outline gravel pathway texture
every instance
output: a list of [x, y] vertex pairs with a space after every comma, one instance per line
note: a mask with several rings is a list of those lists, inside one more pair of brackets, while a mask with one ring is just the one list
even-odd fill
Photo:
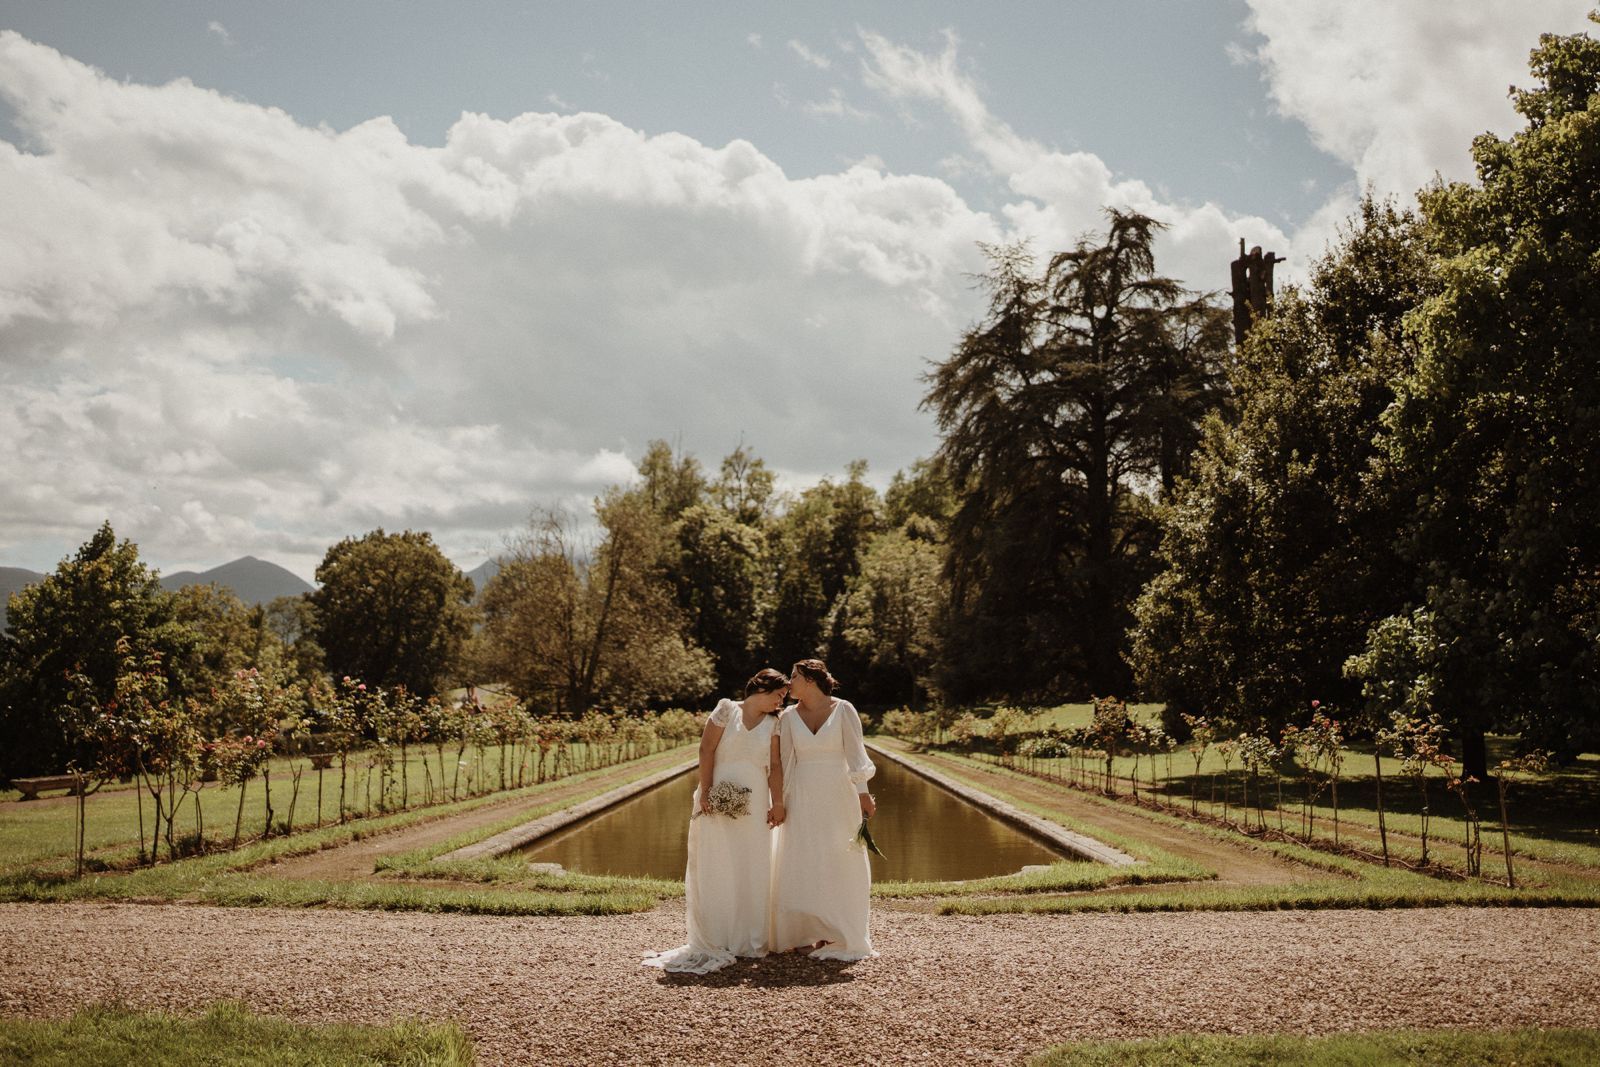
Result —
[[1319, 1033], [1392, 1027], [1600, 1026], [1600, 910], [1431, 909], [1406, 911], [951, 917], [880, 911], [873, 920], [880, 959], [839, 965], [789, 955], [745, 962], [707, 977], [667, 975], [638, 966], [642, 953], [682, 942], [683, 908], [676, 902], [644, 914], [601, 918], [529, 918], [108, 904], [0, 905], [0, 1015], [61, 1016], [87, 1004], [115, 1001], [141, 1008], [193, 1011], [218, 998], [238, 998], [257, 1010], [296, 1020], [382, 1021], [404, 1016], [457, 1020], [471, 1035], [484, 1065], [570, 1063], [1015, 1063], [1055, 1042], [1092, 1037], [1135, 1037], [1194, 1031]]

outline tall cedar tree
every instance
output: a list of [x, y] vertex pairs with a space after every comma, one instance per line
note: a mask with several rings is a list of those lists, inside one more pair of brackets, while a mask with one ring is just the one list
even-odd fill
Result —
[[1160, 224], [1144, 215], [1112, 211], [1104, 242], [1081, 241], [1073, 250], [1055, 255], [1041, 276], [1025, 246], [986, 247], [991, 269], [982, 279], [991, 296], [987, 315], [931, 373], [924, 405], [934, 411], [942, 436], [938, 457], [958, 489], [960, 503], [951, 523], [947, 569], [951, 594], [942, 689], [949, 699], [1127, 693], [1132, 679], [1122, 654], [1133, 601], [1150, 570], [1156, 532], [1152, 495], [1184, 472], [1202, 417], [1219, 404], [1228, 333], [1226, 312], [1156, 273], [1152, 245]]

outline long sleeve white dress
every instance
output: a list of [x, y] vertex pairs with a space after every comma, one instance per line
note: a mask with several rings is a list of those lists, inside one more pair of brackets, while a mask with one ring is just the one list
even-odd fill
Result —
[[[688, 945], [646, 957], [644, 965], [671, 971], [704, 974], [732, 964], [736, 957], [758, 957], [767, 955], [771, 841], [767, 818], [769, 806], [768, 772], [775, 716], [766, 715], [754, 729], [746, 729], [739, 704], [723, 699], [709, 720], [724, 730], [714, 754], [713, 786], [726, 780], [750, 789], [748, 813], [737, 818], [713, 813], [690, 818], [685, 879]], [[696, 789], [690, 812], [698, 810], [700, 792]]]
[[814, 734], [793, 710], [782, 713], [778, 726], [784, 773], [786, 821], [773, 832], [772, 925], [769, 946], [775, 952], [827, 940], [830, 944], [811, 953], [813, 959], [858, 960], [874, 956], [869, 927], [870, 861], [865, 845], [855, 840], [862, 816], [858, 797], [876, 770], [865, 750], [861, 718], [851, 702], [835, 699], [829, 716]]

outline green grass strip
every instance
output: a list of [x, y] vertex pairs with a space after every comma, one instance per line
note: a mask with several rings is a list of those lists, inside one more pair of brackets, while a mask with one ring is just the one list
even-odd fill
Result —
[[1327, 1037], [1192, 1035], [1148, 1040], [1077, 1042], [1055, 1046], [1030, 1061], [1030, 1067], [1232, 1067], [1239, 1065], [1289, 1065], [1293, 1067], [1370, 1067], [1374, 1065], [1426, 1065], [1430, 1067], [1471, 1067], [1516, 1064], [1520, 1067], [1575, 1067], [1600, 1062], [1600, 1031], [1583, 1029], [1523, 1029], [1514, 1031], [1410, 1030], [1337, 1035]]
[[103, 1006], [85, 1009], [64, 1020], [0, 1020], [0, 1062], [21, 1067], [79, 1067], [88, 1063], [104, 1067], [282, 1067], [378, 1067], [470, 1067], [475, 1061], [470, 1040], [456, 1025], [402, 1021], [383, 1026], [337, 1024], [305, 1025], [255, 1015], [239, 1003], [223, 1002], [197, 1018]]
[[[627, 780], [645, 776], [684, 758], [677, 749], [637, 761], [586, 772], [503, 793], [488, 794], [447, 805], [371, 818], [246, 845], [237, 851], [187, 859], [121, 874], [94, 874], [77, 881], [58, 871], [23, 870], [0, 873], [0, 901], [57, 902], [80, 900], [186, 900], [217, 905], [276, 907], [327, 907], [517, 915], [620, 914], [648, 910], [661, 898], [683, 894], [682, 882], [574, 875], [541, 877], [521, 868], [522, 878], [511, 878], [512, 860], [491, 878], [482, 869], [471, 871], [466, 885], [415, 884], [398, 877], [392, 882], [300, 880], [274, 877], [266, 864], [446, 816], [590, 781], [592, 789], [535, 810], [552, 811], [616, 787], [620, 770]], [[537, 817], [525, 811], [465, 836], [476, 837]], [[414, 868], [404, 872], [413, 877], [454, 877], [449, 868], [430, 873]], [[406, 855], [414, 857], [439, 851], [427, 848]], [[506, 883], [484, 889], [483, 882]]]
[[[995, 785], [993, 778], [1054, 785], [1073, 799], [1174, 827], [1236, 847], [1255, 848], [1310, 867], [1306, 881], [1268, 886], [1222, 886], [1198, 881], [1151, 890], [1115, 891], [1139, 883], [1107, 880], [1100, 885], [1064, 886], [1057, 893], [1098, 889], [1104, 891], [1080, 896], [1050, 896], [1050, 888], [1035, 888], [1030, 895], [1006, 894], [1003, 886], [987, 897], [980, 888], [965, 894], [940, 889], [936, 913], [973, 915], [1009, 913], [1150, 912], [1206, 910], [1232, 911], [1470, 906], [1542, 907], [1555, 906], [1600, 906], [1600, 883], [1579, 877], [1560, 877], [1545, 885], [1513, 890], [1492, 883], [1446, 881], [1398, 868], [1385, 868], [1345, 856], [1319, 851], [1294, 842], [1248, 839], [1238, 832], [1184, 817], [1181, 813], [1144, 808], [958, 754], [942, 753], [943, 761], [929, 761], [943, 773], [1002, 797], [1022, 809], [1069, 826], [1069, 820], [1049, 807], [1023, 802]], [[1138, 856], [1157, 852], [1150, 846], [1081, 821], [1071, 827]], [[992, 776], [983, 782], [952, 767], [954, 763]], [[1328, 879], [1315, 879], [1315, 870], [1327, 871]], [[1195, 866], [1170, 856], [1178, 865]], [[1177, 882], [1176, 878], [1146, 880]]]

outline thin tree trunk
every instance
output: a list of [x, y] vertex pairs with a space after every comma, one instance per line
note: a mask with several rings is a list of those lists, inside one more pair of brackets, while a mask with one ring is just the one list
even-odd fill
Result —
[[301, 778], [303, 774], [303, 767], [297, 771], [293, 770], [293, 764], [291, 764], [291, 776], [292, 782], [291, 803], [286, 820], [285, 835], [291, 835]]
[[138, 769], [136, 767], [135, 791], [139, 831], [140, 851], [139, 861], [142, 865], [145, 859], [144, 854], [144, 829], [143, 806], [143, 791], [140, 786]]
[[269, 838], [272, 834], [272, 827], [273, 811], [271, 798], [270, 775], [270, 764], [263, 764], [263, 774], [265, 794], [265, 826], [263, 838]]
[[1331, 800], [1333, 812], [1333, 821], [1334, 841], [1336, 848], [1340, 845], [1339, 807], [1337, 790], [1338, 782], [1336, 774], [1331, 780]]
[[238, 848], [242, 827], [242, 819], [244, 808], [246, 791], [249, 779], [244, 779], [240, 785], [240, 795], [236, 818], [236, 823], [232, 846], [233, 850]]
[[81, 879], [84, 873], [85, 859], [85, 838], [87, 789], [82, 775], [73, 771], [74, 787], [77, 794], [77, 819], [76, 878]]
[[1499, 803], [1502, 827], [1503, 851], [1507, 872], [1508, 888], [1516, 889], [1513, 869], [1512, 852], [1509, 840], [1508, 816], [1504, 780], [1504, 773], [1497, 778]]

